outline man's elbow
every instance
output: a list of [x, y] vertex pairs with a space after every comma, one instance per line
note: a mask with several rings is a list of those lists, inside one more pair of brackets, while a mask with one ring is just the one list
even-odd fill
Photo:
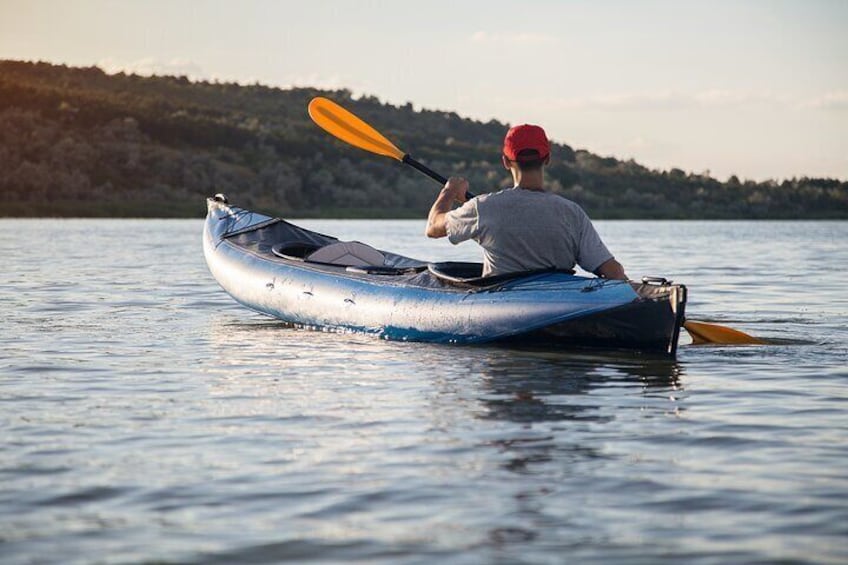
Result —
[[445, 226], [434, 223], [428, 223], [425, 230], [425, 235], [430, 238], [438, 238], [445, 237], [447, 234]]
[[627, 276], [622, 265], [618, 261], [613, 258], [606, 261], [595, 271], [595, 274], [603, 278], [608, 279], [627, 280]]

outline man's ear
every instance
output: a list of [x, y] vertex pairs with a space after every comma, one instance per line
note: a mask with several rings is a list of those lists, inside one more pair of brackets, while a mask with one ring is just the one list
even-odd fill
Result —
[[502, 155], [502, 163], [505, 169], [510, 170], [511, 170], [511, 163], [505, 155]]

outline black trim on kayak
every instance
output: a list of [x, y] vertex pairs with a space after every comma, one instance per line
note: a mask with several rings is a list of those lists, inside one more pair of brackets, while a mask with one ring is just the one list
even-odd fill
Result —
[[520, 345], [527, 344], [546, 347], [564, 347], [620, 349], [637, 349], [643, 351], [651, 351], [673, 357], [676, 353], [679, 330], [678, 318], [682, 313], [685, 303], [678, 304], [676, 308], [672, 308], [667, 297], [665, 300], [642, 300], [597, 313], [545, 327], [535, 331], [506, 339], [505, 343]]

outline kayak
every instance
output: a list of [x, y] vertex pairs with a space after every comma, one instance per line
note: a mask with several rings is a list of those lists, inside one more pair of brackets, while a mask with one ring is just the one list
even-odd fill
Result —
[[645, 279], [641, 282], [609, 280], [551, 270], [482, 277], [482, 263], [423, 261], [311, 231], [282, 219], [230, 205], [226, 197], [220, 194], [208, 199], [203, 241], [205, 259], [214, 278], [231, 297], [248, 308], [299, 327], [335, 331], [363, 332], [391, 340], [416, 341], [452, 344], [507, 343], [558, 349], [586, 348], [624, 349], [675, 357], [686, 303], [686, 287], [660, 279]]

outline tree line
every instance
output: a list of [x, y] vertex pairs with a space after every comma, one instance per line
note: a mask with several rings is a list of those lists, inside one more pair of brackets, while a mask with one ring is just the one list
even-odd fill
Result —
[[[78, 68], [42, 63], [0, 60], [0, 196], [4, 202], [0, 216], [30, 216], [198, 217], [206, 211], [204, 197], [223, 192], [239, 205], [286, 217], [424, 217], [438, 188], [431, 181], [390, 160], [373, 156], [339, 142], [315, 126], [305, 111], [310, 98], [324, 95], [352, 110], [402, 146], [414, 148], [416, 158], [445, 175], [465, 175], [478, 193], [511, 185], [511, 179], [499, 163], [500, 147], [507, 125], [494, 120], [485, 123], [464, 118], [455, 113], [386, 104], [372, 96], [354, 98], [349, 90], [288, 89], [193, 80], [184, 77], [107, 74], [97, 67]], [[679, 169], [651, 170], [633, 161], [600, 156], [562, 144], [554, 144], [548, 175], [551, 189], [581, 204], [595, 218], [727, 219], [797, 219], [848, 218], [848, 183], [835, 179], [805, 178], [758, 182], [733, 177], [723, 183], [707, 175], [687, 173]]]

